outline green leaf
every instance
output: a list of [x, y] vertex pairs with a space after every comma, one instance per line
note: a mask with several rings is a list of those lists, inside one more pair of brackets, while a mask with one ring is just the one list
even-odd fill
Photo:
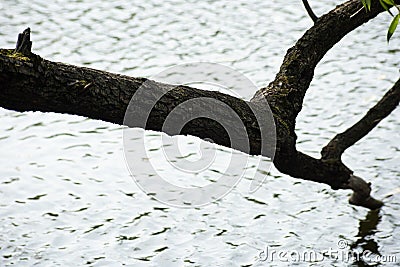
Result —
[[387, 5], [383, 0], [379, 0], [382, 7], [393, 17], [394, 16], [393, 13], [392, 13]]
[[390, 5], [394, 6], [395, 4], [394, 0], [383, 0], [384, 2]]
[[389, 43], [389, 41], [396, 29], [399, 22], [400, 16], [400, 14], [397, 14], [393, 19], [389, 27], [389, 29], [387, 35], [387, 40]]
[[366, 0], [367, 10], [370, 11], [371, 7], [371, 0]]
[[361, 0], [362, 3], [364, 7], [367, 11], [370, 11], [371, 4], [371, 0]]

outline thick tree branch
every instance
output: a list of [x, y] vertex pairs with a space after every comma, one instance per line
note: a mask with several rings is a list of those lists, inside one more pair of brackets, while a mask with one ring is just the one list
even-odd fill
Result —
[[345, 150], [354, 144], [366, 135], [381, 121], [386, 117], [399, 105], [400, 97], [400, 78], [394, 85], [383, 97], [376, 105], [369, 110], [365, 116], [352, 126], [345, 131], [337, 135], [323, 148], [321, 153], [323, 159], [339, 159]]
[[[268, 100], [274, 117], [276, 128], [276, 149], [274, 164], [280, 171], [295, 177], [330, 185], [333, 189], [351, 189], [355, 192], [350, 203], [370, 208], [378, 208], [383, 204], [370, 197], [370, 185], [356, 176], [338, 159], [315, 159], [296, 150], [295, 120], [302, 107], [304, 97], [313, 77], [315, 67], [329, 49], [342, 39], [345, 35], [383, 11], [379, 4], [374, 3], [370, 12], [356, 12], [362, 7], [358, 0], [351, 0], [339, 6], [319, 19], [288, 52], [274, 81], [258, 91], [250, 102], [245, 101], [217, 92], [205, 91], [183, 86], [174, 86], [160, 83], [142, 78], [135, 78], [48, 61], [25, 50], [18, 52], [11, 50], [0, 50], [0, 106], [19, 111], [27, 111], [32, 110], [75, 114], [119, 124], [124, 124], [124, 116], [130, 100], [139, 88], [144, 88], [145, 99], [154, 99], [156, 95], [165, 94], [153, 108], [145, 125], [134, 122], [126, 126], [162, 131], [172, 135], [177, 134], [186, 134], [211, 139], [216, 143], [252, 154], [270, 156], [270, 150], [263, 150], [265, 146], [262, 142], [260, 127], [256, 122], [254, 112], [263, 108], [263, 100]], [[191, 99], [196, 99], [203, 97], [215, 99], [229, 106], [240, 118], [248, 134], [250, 146], [247, 148], [231, 140], [219, 123], [208, 119], [200, 119], [190, 122], [179, 132], [163, 129], [164, 122], [169, 113], [182, 103]], [[136, 103], [129, 112], [139, 117], [148, 103]], [[213, 113], [226, 117], [223, 110], [214, 106]], [[200, 106], [199, 109], [209, 110], [210, 106]], [[185, 117], [184, 111], [180, 116]]]
[[[219, 92], [202, 90], [186, 86], [178, 86], [165, 84], [149, 80], [145, 78], [137, 78], [114, 74], [98, 70], [49, 61], [33, 54], [25, 55], [5, 49], [0, 49], [0, 82], [2, 86], [0, 92], [0, 106], [9, 109], [20, 111], [31, 111], [54, 112], [80, 115], [113, 123], [123, 125], [126, 111], [133, 95], [141, 88], [142, 98], [146, 100], [156, 99], [156, 95], [164, 95], [153, 108], [147, 119], [146, 125], [141, 124], [147, 118], [140, 118], [147, 107], [147, 102], [139, 102], [131, 107], [129, 114], [134, 114], [135, 118], [129, 121], [128, 127], [141, 127], [148, 130], [163, 131], [171, 135], [181, 134], [197, 136], [203, 139], [207, 138], [220, 145], [234, 148], [249, 154], [271, 156], [271, 152], [266, 149], [262, 150], [261, 143], [260, 129], [254, 114], [252, 110], [262, 110], [256, 103], [249, 103], [243, 100]], [[199, 119], [189, 122], [180, 133], [173, 132], [175, 129], [163, 129], [163, 125], [168, 114], [178, 106], [191, 99], [199, 99], [202, 98], [214, 99], [224, 103], [236, 112], [245, 126], [249, 137], [251, 141], [249, 149], [243, 147], [241, 143], [232, 143], [226, 132], [217, 122], [207, 119]], [[225, 110], [217, 106], [212, 107], [199, 105], [197, 107], [200, 114], [213, 108], [213, 113], [224, 119], [230, 119]], [[184, 117], [187, 111], [177, 115]]]
[[[129, 127], [141, 127], [148, 130], [163, 131], [170, 135], [181, 134], [211, 139], [216, 143], [228, 147], [234, 148], [249, 154], [257, 155], [270, 156], [271, 149], [262, 149], [262, 147], [269, 148], [272, 144], [263, 144], [260, 129], [253, 111], [263, 109], [258, 102], [252, 103], [227, 95], [218, 92], [201, 90], [185, 86], [177, 86], [160, 83], [143, 78], [135, 78], [49, 61], [32, 54], [28, 56], [8, 50], [0, 50], [0, 84], [6, 85], [0, 92], [0, 106], [19, 111], [36, 111], [74, 114], [102, 120], [118, 124], [123, 124], [126, 110], [133, 95], [141, 88], [144, 95], [140, 98], [150, 100], [167, 92], [154, 106], [147, 119], [141, 119], [143, 111], [147, 109], [147, 102], [137, 102], [128, 113], [134, 115], [137, 120], [130, 120]], [[336, 189], [341, 188], [342, 181], [334, 177], [346, 177], [352, 172], [341, 165], [337, 165], [311, 158], [294, 150], [295, 137], [289, 134], [285, 121], [280, 120], [281, 113], [272, 109], [277, 130], [276, 137], [276, 150], [274, 162], [278, 169], [295, 177], [327, 184]], [[223, 102], [236, 112], [245, 126], [249, 139], [250, 145], [248, 150], [238, 142], [232, 142], [223, 127], [217, 122], [207, 119], [200, 119], [190, 122], [177, 134], [173, 128], [169, 131], [163, 128], [166, 117], [179, 105], [191, 99], [210, 98]], [[224, 110], [213, 106], [213, 112], [217, 117], [229, 119]], [[200, 113], [204, 110], [210, 110], [209, 106], [198, 107]], [[148, 122], [144, 125], [140, 124], [144, 120]], [[182, 118], [186, 115], [181, 113]]]

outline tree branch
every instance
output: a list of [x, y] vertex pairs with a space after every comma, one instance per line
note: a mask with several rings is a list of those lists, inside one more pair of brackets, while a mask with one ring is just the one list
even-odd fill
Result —
[[302, 102], [312, 80], [316, 66], [328, 51], [345, 36], [352, 31], [384, 11], [378, 1], [373, 1], [370, 12], [356, 12], [363, 6], [359, 0], [350, 0], [338, 6], [328, 13], [319, 18], [318, 22], [305, 33], [287, 53], [284, 59], [280, 69], [274, 80], [268, 86], [257, 91], [255, 95], [251, 101], [255, 102], [259, 99], [266, 97], [268, 101], [279, 108], [287, 108], [287, 98], [291, 99], [292, 107], [285, 112], [285, 120], [290, 121], [290, 129], [294, 132], [295, 120], [302, 107]]
[[[19, 111], [27, 111], [31, 110], [75, 114], [119, 124], [124, 124], [124, 116], [130, 100], [140, 87], [144, 87], [145, 99], [153, 99], [158, 95], [164, 95], [152, 109], [145, 125], [133, 121], [129, 126], [165, 132], [169, 134], [185, 134], [212, 139], [215, 143], [240, 150], [250, 154], [270, 156], [271, 151], [261, 149], [271, 146], [262, 144], [260, 125], [255, 124], [255, 111], [263, 108], [263, 100], [267, 99], [272, 111], [276, 127], [276, 151], [273, 161], [278, 170], [294, 177], [330, 185], [334, 189], [352, 189], [355, 194], [350, 203], [370, 208], [380, 207], [382, 203], [371, 198], [369, 185], [360, 178], [355, 178], [351, 170], [344, 165], [340, 159], [332, 158], [315, 159], [296, 150], [295, 120], [301, 109], [305, 94], [312, 80], [315, 67], [329, 49], [342, 39], [345, 35], [383, 11], [382, 7], [375, 0], [369, 12], [357, 12], [361, 6], [359, 0], [350, 0], [320, 18], [287, 53], [275, 80], [266, 87], [259, 90], [249, 102], [217, 92], [206, 91], [184, 86], [176, 86], [160, 83], [142, 78], [136, 78], [48, 61], [23, 49], [21, 53], [11, 50], [0, 49], [0, 106]], [[179, 133], [174, 129], [164, 129], [163, 124], [169, 113], [183, 102], [202, 97], [215, 99], [229, 106], [239, 116], [248, 134], [249, 148], [244, 147], [241, 143], [231, 142], [223, 127], [216, 122], [208, 119], [201, 119], [188, 123]], [[144, 101], [133, 106], [129, 113], [139, 117], [147, 107]], [[213, 112], [227, 118], [228, 124], [232, 124], [223, 110], [213, 106]], [[201, 110], [210, 110], [209, 106], [197, 107]], [[179, 115], [185, 117], [185, 111]]]
[[[162, 131], [171, 135], [179, 134], [196, 136], [203, 139], [207, 138], [220, 145], [233, 148], [249, 154], [256, 155], [271, 156], [271, 148], [274, 144], [262, 143], [261, 130], [253, 111], [262, 110], [261, 102], [252, 103], [214, 91], [206, 91], [184, 86], [169, 85], [142, 78], [136, 78], [80, 67], [48, 61], [34, 54], [28, 56], [15, 53], [11, 50], [0, 50], [0, 84], [6, 85], [0, 91], [0, 106], [17, 111], [36, 111], [74, 114], [110, 122], [122, 125], [130, 100], [141, 87], [142, 99], [149, 100], [155, 100], [157, 95], [162, 95], [167, 92], [152, 108], [148, 118], [141, 118], [144, 110], [148, 110], [147, 101], [137, 101], [127, 113], [133, 115], [127, 126], [132, 127], [139, 127], [149, 130]], [[336, 189], [341, 188], [342, 180], [334, 177], [346, 177], [352, 172], [339, 164], [324, 163], [303, 154], [297, 157], [298, 152], [294, 148], [295, 136], [290, 135], [287, 129], [286, 122], [279, 119], [283, 114], [272, 108], [276, 126], [276, 147], [274, 162], [278, 169], [295, 177], [327, 184]], [[181, 104], [192, 99], [209, 98], [225, 103], [237, 114], [245, 126], [249, 141], [249, 148], [244, 147], [242, 142], [232, 142], [224, 129], [219, 123], [212, 120], [200, 118], [185, 125], [181, 132], [176, 132], [176, 129], [164, 129], [163, 125], [168, 114]], [[212, 111], [215, 116], [227, 120], [229, 125], [237, 125], [229, 122], [230, 117], [225, 110], [214, 106]], [[202, 113], [207, 111], [211, 108], [206, 105], [199, 105], [197, 113]], [[188, 113], [184, 111], [178, 115], [183, 117]], [[143, 126], [142, 121], [148, 122]]]
[[[148, 109], [147, 102], [137, 102], [136, 105], [130, 106], [129, 114], [134, 114], [134, 118], [125, 122], [130, 127], [140, 127], [147, 130], [162, 131], [171, 135], [179, 134], [196, 136], [203, 139], [207, 138], [220, 145], [233, 148], [249, 154], [271, 156], [271, 151], [266, 149], [262, 150], [261, 143], [260, 127], [257, 123], [253, 110], [262, 110], [256, 103], [249, 103], [241, 99], [215, 91], [207, 91], [185, 86], [170, 85], [149, 80], [145, 78], [138, 78], [115, 74], [88, 68], [75, 66], [46, 60], [34, 54], [26, 55], [5, 49], [0, 49], [0, 84], [4, 85], [0, 88], [0, 106], [9, 109], [19, 111], [32, 111], [53, 112], [73, 114], [123, 125], [128, 106], [132, 97], [141, 87], [141, 97], [145, 100], [154, 100], [158, 103], [151, 110], [146, 125], [141, 125], [147, 118], [142, 118], [144, 110]], [[174, 129], [164, 129], [163, 125], [168, 114], [181, 104], [192, 99], [199, 99], [201, 98], [215, 99], [227, 105], [239, 116], [245, 126], [251, 142], [249, 148], [244, 148], [241, 142], [232, 143], [229, 137], [217, 122], [207, 119], [198, 119], [187, 124], [180, 133], [176, 133]], [[212, 108], [214, 115], [227, 120], [232, 119], [225, 109], [215, 106], [197, 105], [198, 113], [204, 113]], [[187, 111], [177, 115], [183, 117], [187, 115]], [[157, 101], [158, 95], [164, 96]]]
[[324, 159], [339, 159], [345, 150], [354, 144], [366, 135], [381, 121], [386, 117], [399, 105], [400, 97], [400, 78], [394, 85], [382, 98], [378, 103], [367, 112], [365, 116], [352, 126], [345, 131], [336, 135], [321, 151], [322, 157]]
[[315, 23], [318, 19], [318, 17], [316, 16], [308, 2], [308, 0], [302, 0], [304, 6], [308, 14], [313, 21]]

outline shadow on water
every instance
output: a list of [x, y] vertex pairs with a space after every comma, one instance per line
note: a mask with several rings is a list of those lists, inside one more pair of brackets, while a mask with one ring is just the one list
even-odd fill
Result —
[[[373, 210], [369, 211], [365, 218], [359, 222], [359, 230], [357, 235], [358, 239], [350, 245], [350, 249], [358, 251], [371, 251], [370, 257], [374, 257], [378, 255], [381, 256], [379, 249], [379, 244], [374, 236], [377, 230], [377, 226], [381, 220], [381, 215], [379, 214], [380, 210]], [[362, 257], [363, 253], [359, 255], [361, 256], [354, 260], [353, 266], [363, 267], [368, 266], [379, 266], [382, 265], [378, 262], [370, 262], [369, 260]]]

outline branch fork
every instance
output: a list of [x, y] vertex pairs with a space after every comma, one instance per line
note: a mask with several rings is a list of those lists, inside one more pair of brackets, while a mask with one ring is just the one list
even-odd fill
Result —
[[[400, 79], [377, 104], [358, 122], [344, 132], [337, 135], [322, 149], [322, 159], [317, 159], [296, 150], [296, 141], [295, 124], [297, 116], [302, 109], [304, 97], [313, 78], [315, 68], [326, 53], [347, 34], [384, 11], [376, 0], [373, 4], [370, 12], [356, 12], [361, 5], [359, 0], [350, 0], [338, 6], [327, 14], [317, 19], [313, 27], [309, 29], [287, 53], [276, 77], [268, 86], [257, 91], [250, 103], [234, 97], [217, 92], [202, 90], [180, 85], [174, 90], [169, 91], [168, 96], [160, 100], [161, 104], [154, 107], [144, 128], [149, 130], [162, 131], [164, 119], [173, 108], [188, 100], [199, 97], [213, 98], [224, 103], [233, 109], [242, 120], [249, 136], [250, 150], [249, 154], [263, 155], [260, 149], [260, 129], [254, 125], [253, 115], [249, 109], [249, 105], [260, 105], [266, 98], [274, 115], [277, 139], [275, 156], [273, 161], [278, 170], [293, 177], [329, 185], [334, 189], [352, 189], [353, 193], [349, 200], [351, 204], [372, 209], [380, 208], [384, 203], [371, 197], [371, 185], [356, 175], [341, 162], [341, 156], [345, 150], [363, 137], [398, 106], [400, 97]], [[131, 77], [49, 61], [31, 54], [32, 43], [30, 39], [30, 28], [19, 34], [15, 50], [0, 49], [0, 106], [17, 111], [35, 111], [69, 113], [123, 125], [125, 112], [131, 98], [140, 87], [146, 83], [145, 93], [151, 94], [163, 93], [171, 86], [141, 78]], [[211, 121], [205, 120], [193, 125], [185, 126], [183, 134], [212, 139], [217, 144], [234, 148], [236, 144], [231, 144], [229, 137]], [[30, 58], [36, 57], [35, 65], [11, 54], [20, 52]], [[139, 116], [142, 109], [138, 106], [133, 107]], [[70, 86], [72, 82], [81, 86]], [[75, 81], [85, 81], [80, 84]]]

